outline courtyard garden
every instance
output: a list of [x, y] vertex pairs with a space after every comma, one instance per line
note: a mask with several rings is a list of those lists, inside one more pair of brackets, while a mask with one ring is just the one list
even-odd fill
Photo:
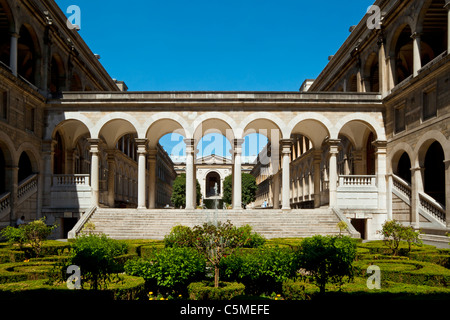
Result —
[[99, 300], [143, 301], [150, 303], [155, 300], [291, 300], [348, 299], [372, 299], [389, 300], [406, 299], [435, 300], [450, 299], [450, 250], [422, 244], [413, 237], [409, 239], [406, 234], [396, 238], [392, 226], [386, 226], [386, 240], [363, 242], [344, 236], [318, 236], [301, 239], [290, 238], [266, 239], [252, 231], [250, 225], [238, 228], [228, 223], [192, 227], [178, 226], [162, 240], [113, 240], [102, 234], [96, 234], [94, 226], [72, 241], [45, 240], [47, 233], [38, 231], [46, 227], [41, 222], [27, 231], [33, 235], [26, 237], [15, 228], [2, 233], [0, 245], [0, 301], [40, 300], [44, 299]]

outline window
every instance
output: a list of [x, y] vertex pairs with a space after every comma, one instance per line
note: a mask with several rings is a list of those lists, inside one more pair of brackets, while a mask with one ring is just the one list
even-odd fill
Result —
[[25, 129], [31, 132], [34, 132], [35, 128], [35, 108], [27, 106], [26, 108], [25, 119]]
[[397, 133], [401, 132], [405, 130], [405, 105], [401, 105], [394, 108], [394, 113], [395, 129], [395, 133]]
[[436, 91], [435, 87], [432, 88], [423, 92], [423, 100], [422, 119], [423, 121], [434, 117], [437, 115], [436, 92]]
[[6, 91], [0, 91], [0, 118], [6, 120], [8, 115], [8, 95]]

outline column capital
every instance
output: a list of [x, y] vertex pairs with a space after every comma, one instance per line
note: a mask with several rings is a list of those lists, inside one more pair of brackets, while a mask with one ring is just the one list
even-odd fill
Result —
[[417, 32], [413, 32], [410, 37], [414, 40], [415, 39], [420, 39], [421, 33], [416, 31]]
[[329, 152], [331, 154], [338, 154], [339, 152], [338, 148], [341, 141], [340, 139], [327, 139], [326, 143], [327, 143], [330, 149]]
[[376, 140], [372, 142], [372, 144], [377, 150], [377, 152], [381, 151], [381, 149], [382, 149], [386, 150], [387, 146], [387, 141], [385, 140]]
[[424, 172], [425, 168], [421, 167], [411, 167], [410, 169], [413, 173], [417, 171], [419, 171]]
[[93, 153], [98, 153], [99, 151], [99, 149], [100, 139], [89, 138], [87, 139], [90, 145], [90, 152]]
[[245, 139], [233, 139], [233, 145], [236, 146], [242, 146], [243, 142], [244, 144]]
[[140, 154], [146, 154], [147, 152], [147, 143], [148, 139], [144, 138], [144, 139], [139, 138], [135, 138], [135, 141], [137, 145], [137, 153]]

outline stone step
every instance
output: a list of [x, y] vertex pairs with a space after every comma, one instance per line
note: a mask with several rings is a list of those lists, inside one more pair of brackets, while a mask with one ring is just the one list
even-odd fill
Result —
[[339, 218], [328, 208], [292, 210], [291, 211], [275, 210], [175, 210], [160, 209], [146, 210], [128, 209], [98, 208], [88, 222], [94, 223], [96, 232], [104, 233], [115, 239], [163, 239], [171, 230], [176, 225], [194, 226], [213, 221], [223, 221], [230, 220], [234, 225], [239, 226], [249, 224], [255, 232], [259, 233], [268, 239], [282, 237], [306, 237], [318, 234], [340, 234], [337, 225]]

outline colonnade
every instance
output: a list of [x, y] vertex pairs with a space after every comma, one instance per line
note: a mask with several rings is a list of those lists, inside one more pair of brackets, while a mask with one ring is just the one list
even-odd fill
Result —
[[[148, 140], [135, 138], [137, 147], [138, 177], [137, 203], [138, 209], [147, 209], [147, 195], [148, 197], [148, 207], [151, 209], [155, 208], [156, 194], [155, 158], [156, 150], [149, 149], [147, 145]], [[293, 139], [280, 139], [279, 155], [276, 147], [272, 150], [276, 152], [272, 156], [281, 158], [281, 210], [291, 210], [290, 165]], [[184, 139], [186, 146], [186, 210], [195, 210], [196, 202], [195, 151], [196, 139]], [[340, 139], [329, 139], [327, 143], [329, 148], [328, 173], [329, 185], [329, 206], [335, 206], [337, 202], [338, 174], [337, 158], [339, 151]], [[233, 193], [233, 209], [241, 209], [242, 201], [241, 160], [243, 139], [233, 139]], [[386, 207], [386, 141], [376, 141], [374, 144], [376, 148], [376, 166], [377, 184], [379, 191], [379, 208]], [[93, 205], [99, 205], [99, 139], [89, 139], [91, 156], [91, 184]], [[322, 153], [322, 149], [314, 149], [314, 172], [318, 173], [314, 175], [314, 207], [320, 206], [320, 168]], [[278, 208], [279, 196], [279, 179], [274, 171], [274, 184], [273, 188], [274, 208]], [[115, 188], [107, 188], [112, 191], [112, 197]], [[148, 177], [146, 163], [148, 160]]]

